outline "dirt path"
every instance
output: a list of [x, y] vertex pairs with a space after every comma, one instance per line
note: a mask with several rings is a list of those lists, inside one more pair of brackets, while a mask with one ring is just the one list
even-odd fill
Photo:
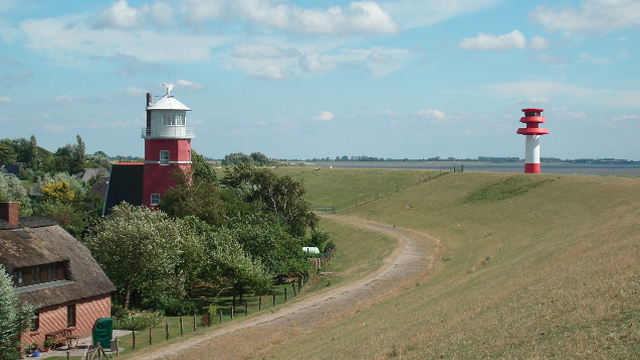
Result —
[[338, 288], [333, 291], [302, 300], [273, 313], [266, 312], [262, 316], [235, 324], [165, 349], [161, 348], [152, 353], [141, 354], [139, 360], [166, 359], [182, 360], [191, 359], [233, 359], [252, 358], [268, 349], [307, 333], [329, 322], [337, 320], [377, 301], [396, 291], [413, 284], [429, 269], [433, 267], [440, 252], [440, 244], [438, 240], [421, 233], [380, 224], [369, 223], [356, 219], [332, 216], [332, 218], [377, 231], [383, 232], [398, 239], [400, 243], [397, 249], [378, 272], [362, 280]]

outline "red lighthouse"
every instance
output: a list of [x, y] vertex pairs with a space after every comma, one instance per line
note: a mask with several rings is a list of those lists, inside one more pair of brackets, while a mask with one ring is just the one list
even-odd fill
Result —
[[160, 197], [167, 189], [176, 183], [172, 180], [171, 171], [178, 169], [184, 171], [189, 170], [191, 166], [191, 139], [195, 137], [193, 129], [186, 128], [186, 112], [191, 110], [174, 98], [171, 94], [173, 84], [163, 84], [167, 89], [167, 94], [155, 103], [151, 103], [151, 94], [147, 93], [147, 126], [142, 129], [142, 136], [145, 140], [145, 157], [143, 181], [143, 191], [142, 204], [148, 207], [156, 207], [160, 201]]
[[523, 110], [525, 116], [520, 119], [521, 122], [526, 124], [526, 128], [518, 128], [517, 133], [526, 136], [525, 168], [525, 173], [540, 173], [540, 145], [539, 141], [540, 135], [548, 134], [549, 133], [548, 129], [539, 127], [539, 124], [546, 122], [545, 118], [541, 114], [544, 109], [532, 108], [521, 109]]

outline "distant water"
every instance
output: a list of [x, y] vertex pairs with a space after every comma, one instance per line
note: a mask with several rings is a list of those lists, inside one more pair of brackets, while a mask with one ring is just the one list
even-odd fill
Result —
[[[518, 173], [524, 173], [524, 163], [503, 163], [497, 164], [493, 163], [463, 162], [413, 162], [409, 161], [387, 162], [357, 162], [328, 162], [306, 163], [306, 166], [344, 168], [375, 168], [398, 169], [424, 169], [453, 171], [454, 165], [457, 172], [463, 167], [464, 171], [483, 172]], [[597, 164], [548, 163], [541, 163], [541, 173], [547, 174], [582, 175], [613, 175], [640, 176], [640, 165], [627, 165], [615, 164], [611, 165]]]

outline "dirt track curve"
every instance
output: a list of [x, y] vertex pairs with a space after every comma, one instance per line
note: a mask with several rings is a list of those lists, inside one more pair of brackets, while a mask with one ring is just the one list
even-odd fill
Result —
[[324, 293], [292, 304], [272, 313], [268, 312], [254, 319], [237, 323], [199, 337], [191, 339], [168, 348], [160, 348], [150, 353], [140, 354], [139, 360], [166, 359], [178, 360], [189, 359], [233, 359], [252, 358], [264, 351], [309, 332], [327, 323], [341, 318], [367, 306], [415, 282], [428, 270], [433, 267], [440, 252], [439, 240], [418, 232], [380, 224], [366, 222], [356, 219], [333, 216], [331, 218], [391, 235], [399, 240], [399, 246], [378, 272], [362, 280], [342, 286], [328, 293]]

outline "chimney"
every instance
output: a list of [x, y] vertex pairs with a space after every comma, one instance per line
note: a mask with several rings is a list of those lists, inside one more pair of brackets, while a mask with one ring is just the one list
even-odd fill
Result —
[[0, 202], [0, 218], [5, 219], [9, 224], [9, 228], [12, 229], [19, 228], [19, 203], [15, 202]]

